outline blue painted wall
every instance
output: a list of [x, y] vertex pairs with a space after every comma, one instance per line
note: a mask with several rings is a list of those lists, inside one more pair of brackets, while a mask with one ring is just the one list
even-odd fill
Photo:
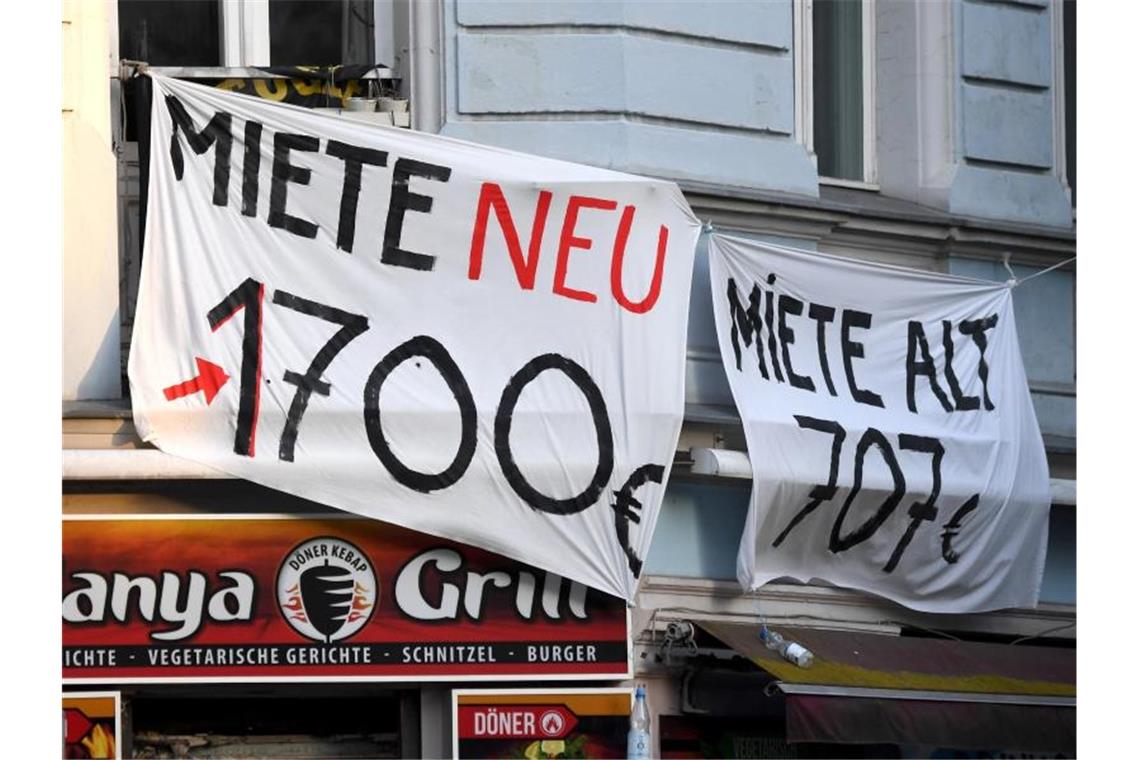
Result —
[[668, 485], [644, 571], [651, 574], [735, 581], [737, 552], [744, 526], [751, 486], [751, 481], [733, 481], [715, 485], [673, 481]]
[[[1040, 428], [1043, 434], [1076, 439], [1076, 422], [1075, 275], [1072, 271], [1055, 270], [1016, 287], [1013, 294], [1015, 318], [1021, 350]], [[951, 257], [949, 263], [950, 273], [992, 281], [1006, 281], [1010, 277], [1003, 265], [997, 262]], [[1015, 277], [1023, 279], [1041, 270], [1027, 267], [1013, 266]]]
[[[680, 180], [818, 196], [818, 177], [811, 149], [797, 142], [793, 0], [700, 3], [687, 0], [580, 0], [576, 2], [522, 2], [507, 0], [443, 0], [443, 134], [594, 165]], [[949, 0], [920, 4], [927, 10], [920, 21], [911, 2], [877, 2], [876, 75], [882, 86], [877, 103], [878, 148], [883, 186], [898, 197], [936, 205], [954, 214], [1071, 228], [1071, 207], [1056, 164], [1053, 7], [1044, 0]], [[949, 39], [947, 77], [928, 77], [923, 68], [938, 53], [914, 48], [914, 38]], [[948, 154], [931, 167], [931, 147], [922, 141], [948, 145]], [[950, 104], [946, 116], [930, 110], [932, 101]]]
[[976, 0], [956, 0], [954, 19], [957, 45], [957, 164], [949, 195], [949, 211], [964, 215], [1067, 227], [1072, 225], [1071, 204], [1056, 170], [1054, 143], [1061, 137], [1054, 134], [1054, 112], [1052, 6], [1045, 0], [1026, 0], [999, 3]]
[[817, 176], [809, 152], [795, 141], [791, 1], [700, 3], [681, 0], [607, 0], [596, 2], [489, 2], [470, 0], [444, 0], [445, 121], [442, 134], [595, 165], [669, 178], [818, 195]]
[[[736, 580], [736, 558], [747, 512], [751, 483], [744, 481], [715, 484], [674, 481], [668, 487], [645, 566], [645, 573], [660, 575], [732, 581]], [[1048, 548], [1040, 598], [1042, 603], [1076, 604], [1076, 509], [1058, 505], [1051, 510]]]

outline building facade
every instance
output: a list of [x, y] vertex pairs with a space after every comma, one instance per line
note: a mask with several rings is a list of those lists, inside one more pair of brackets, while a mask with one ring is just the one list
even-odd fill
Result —
[[[763, 700], [770, 677], [731, 666], [730, 645], [710, 632], [727, 623], [912, 640], [951, 639], [1053, 651], [1075, 647], [1076, 430], [1075, 295], [1075, 3], [1056, 0], [774, 0], [752, 4], [617, 0], [541, 4], [488, 0], [343, 0], [328, 3], [228, 2], [64, 3], [65, 246], [64, 515], [156, 513], [193, 514], [306, 512], [313, 505], [176, 462], [142, 443], [132, 426], [125, 374], [141, 246], [140, 126], [126, 58], [204, 81], [256, 80], [271, 100], [284, 91], [256, 67], [378, 62], [377, 83], [409, 102], [411, 129], [676, 181], [698, 217], [720, 231], [831, 254], [998, 281], [1020, 279], [1068, 262], [1017, 287], [1014, 298], [1020, 344], [1054, 485], [1046, 566], [1039, 607], [973, 615], [928, 616], [843, 588], [777, 582], [743, 595], [736, 581], [735, 560], [748, 502], [750, 480], [703, 468], [699, 455], [709, 450], [744, 451], [743, 434], [718, 352], [703, 235], [693, 276], [687, 355], [685, 424], [631, 625], [635, 682], [648, 684], [656, 755], [693, 756], [715, 736], [736, 738], [715, 752], [750, 758], [825, 751], [826, 742], [789, 744], [782, 702]], [[123, 686], [124, 744], [140, 756], [194, 756], [193, 736], [263, 735], [311, 747], [312, 756], [450, 755], [452, 682], [382, 684]], [[845, 752], [929, 751], [949, 744], [851, 739]], [[236, 710], [286, 716], [254, 730], [224, 717]], [[332, 733], [375, 736], [370, 750], [317, 737]], [[259, 756], [254, 743], [234, 751]]]

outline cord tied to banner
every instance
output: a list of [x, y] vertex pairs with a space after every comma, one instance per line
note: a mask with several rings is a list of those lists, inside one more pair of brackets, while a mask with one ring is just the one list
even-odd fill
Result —
[[1072, 256], [1047, 268], [1034, 273], [1020, 280], [1015, 277], [1011, 280], [1011, 287], [1015, 287], [1071, 263], [1076, 261], [1076, 256]]

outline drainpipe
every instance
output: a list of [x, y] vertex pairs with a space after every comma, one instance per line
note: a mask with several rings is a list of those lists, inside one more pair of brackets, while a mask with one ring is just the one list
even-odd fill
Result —
[[410, 3], [410, 51], [412, 128], [421, 131], [438, 134], [443, 122], [442, 97], [442, 81], [441, 30], [442, 20], [440, 0], [421, 0]]

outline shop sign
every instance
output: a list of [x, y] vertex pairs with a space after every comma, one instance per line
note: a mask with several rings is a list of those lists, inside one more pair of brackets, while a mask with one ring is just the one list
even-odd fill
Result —
[[700, 226], [676, 184], [404, 130], [384, 128], [157, 76], [154, 83], [148, 211], [139, 292], [128, 367], [134, 422], [141, 436], [159, 449], [245, 479], [334, 507], [481, 547], [632, 601], [655, 526], [683, 419], [685, 345], [692, 263]]
[[453, 758], [523, 758], [530, 760], [545, 758], [624, 758], [633, 693], [629, 688], [600, 688], [596, 689], [551, 689], [457, 690], [453, 692]]
[[720, 351], [744, 428], [753, 472], [753, 491], [737, 565], [741, 586], [752, 590], [779, 578], [816, 579], [877, 594], [911, 608], [933, 613], [961, 613], [1036, 606], [1044, 566], [1050, 499], [1047, 461], [1024, 371], [1014, 323], [1013, 292], [1009, 285], [852, 260], [714, 234], [709, 243], [710, 279]]
[[494, 680], [622, 678], [630, 673], [628, 613], [621, 599], [479, 549], [444, 541], [369, 519], [352, 517], [216, 516], [188, 518], [164, 516], [67, 518], [63, 524], [63, 675], [66, 682], [377, 680]]
[[121, 753], [120, 693], [116, 691], [101, 692], [64, 692], [62, 702], [63, 758], [81, 758], [95, 760], [119, 760]]

